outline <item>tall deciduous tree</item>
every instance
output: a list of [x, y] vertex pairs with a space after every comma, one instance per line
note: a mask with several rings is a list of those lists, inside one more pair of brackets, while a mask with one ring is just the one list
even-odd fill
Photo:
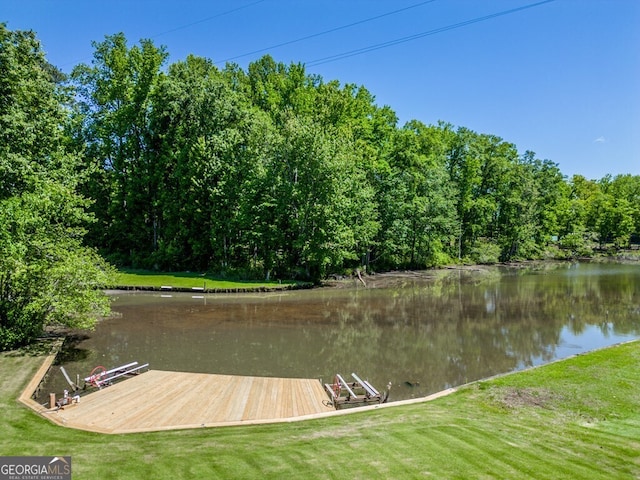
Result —
[[266, 160], [256, 200], [259, 226], [265, 229], [259, 236], [266, 242], [259, 247], [267, 259], [267, 264], [289, 271], [297, 265], [309, 276], [320, 279], [333, 268], [341, 269], [351, 261], [358, 261], [366, 254], [368, 246], [377, 232], [377, 222], [372, 189], [363, 172], [357, 165], [349, 137], [343, 135], [337, 130], [319, 128], [307, 119], [293, 117], [285, 124], [277, 143]]
[[150, 128], [153, 148], [149, 152], [161, 180], [159, 187], [158, 251], [154, 256], [164, 268], [214, 268], [224, 270], [231, 267], [244, 266], [250, 257], [247, 230], [253, 228], [253, 221], [246, 217], [245, 198], [252, 197], [253, 171], [260, 166], [261, 155], [269, 141], [264, 131], [270, 129], [265, 115], [250, 105], [245, 97], [233, 90], [227, 76], [223, 75], [210, 61], [200, 57], [190, 56], [184, 61], [171, 65], [167, 75], [163, 75], [153, 99]]
[[33, 32], [10, 31], [0, 23], [0, 177], [3, 181], [0, 185], [0, 350], [28, 342], [41, 332], [44, 326], [55, 324], [76, 327], [91, 327], [98, 317], [109, 311], [109, 299], [97, 288], [107, 285], [110, 269], [95, 253], [82, 245], [85, 228], [90, 218], [85, 212], [88, 202], [76, 193], [78, 156], [67, 150], [67, 143], [62, 133], [68, 114], [62, 107], [71, 100], [58, 82], [60, 74], [48, 64]]
[[636, 241], [640, 241], [640, 176], [624, 175], [617, 175], [616, 177], [606, 176], [598, 183], [607, 198], [604, 210], [600, 220], [600, 225], [603, 235], [620, 247], [626, 246], [631, 241], [631, 236], [635, 235]]
[[148, 117], [151, 109], [150, 98], [167, 55], [163, 47], [156, 47], [151, 40], [141, 40], [139, 45], [129, 46], [123, 33], [105, 37], [103, 42], [95, 43], [94, 59], [91, 65], [80, 64], [73, 70], [72, 77], [78, 88], [82, 119], [81, 137], [87, 148], [87, 167], [94, 174], [86, 187], [86, 193], [97, 199], [94, 211], [98, 221], [90, 236], [97, 244], [112, 254], [126, 255], [130, 257], [144, 256], [153, 250], [154, 234], [158, 213], [155, 207], [158, 188], [154, 158], [148, 155]]
[[428, 127], [417, 121], [411, 121], [395, 134], [389, 158], [390, 169], [386, 175], [381, 175], [383, 193], [380, 198], [383, 223], [380, 234], [380, 264], [395, 268], [401, 267], [420, 268], [446, 263], [456, 254], [455, 241], [459, 234], [459, 224], [455, 207], [455, 196], [445, 165], [449, 130], [446, 126]]

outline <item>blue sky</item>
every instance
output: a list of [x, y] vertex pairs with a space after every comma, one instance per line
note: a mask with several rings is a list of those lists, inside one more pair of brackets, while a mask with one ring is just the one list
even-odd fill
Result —
[[[134, 0], [89, 1], [85, 0], [0, 0], [0, 20], [13, 30], [35, 30], [51, 63], [68, 72], [78, 63], [92, 61], [92, 41], [101, 41], [105, 36], [123, 31], [132, 45], [144, 37], [167, 47], [171, 62], [183, 59], [190, 53], [206, 57], [222, 65], [230, 58], [243, 68], [267, 52], [280, 62], [304, 62], [309, 73], [321, 75], [325, 79], [366, 86], [380, 105], [388, 105], [398, 114], [401, 124], [414, 118], [431, 125], [441, 120], [482, 133], [493, 134], [515, 144], [521, 153], [529, 150], [558, 164], [565, 175], [580, 174], [592, 179], [626, 173], [640, 175], [640, 0], [557, 0], [503, 15], [491, 16], [534, 4], [540, 0], [237, 0], [198, 1]], [[371, 47], [375, 49], [345, 58], [335, 56]], [[413, 36], [419, 37], [382, 48], [382, 45]]]

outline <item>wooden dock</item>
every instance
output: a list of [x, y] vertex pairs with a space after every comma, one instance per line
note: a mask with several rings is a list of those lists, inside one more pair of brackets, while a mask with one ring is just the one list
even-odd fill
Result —
[[58, 411], [42, 409], [41, 413], [55, 422], [68, 427], [105, 433], [125, 433], [218, 426], [266, 423], [309, 417], [334, 410], [318, 379], [298, 379], [205, 374], [152, 370], [106, 388], [83, 396], [79, 403], [66, 406]]

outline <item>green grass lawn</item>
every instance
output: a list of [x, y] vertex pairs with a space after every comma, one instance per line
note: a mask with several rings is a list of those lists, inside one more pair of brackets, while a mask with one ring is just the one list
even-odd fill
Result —
[[113, 287], [148, 287], [159, 288], [163, 286], [168, 286], [185, 289], [200, 288], [211, 290], [263, 289], [268, 288], [274, 288], [291, 287], [304, 285], [304, 282], [288, 281], [257, 281], [227, 280], [209, 275], [191, 272], [183, 272], [161, 273], [151, 271], [139, 270], [123, 270], [118, 271], [116, 275], [116, 285]]
[[42, 357], [24, 352], [0, 353], [0, 408], [0, 454], [5, 455], [72, 455], [73, 479], [154, 479], [208, 478], [398, 479], [413, 478], [461, 479], [640, 479], [640, 342], [634, 342], [579, 356], [535, 369], [473, 384], [432, 402], [356, 413], [351, 415], [287, 424], [218, 428], [122, 435], [103, 435], [67, 429], [50, 423], [15, 400], [40, 364]]

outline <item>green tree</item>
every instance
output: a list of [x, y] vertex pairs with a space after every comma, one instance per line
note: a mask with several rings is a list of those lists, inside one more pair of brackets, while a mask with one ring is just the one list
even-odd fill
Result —
[[276, 265], [284, 274], [298, 266], [304, 275], [316, 279], [321, 278], [333, 269], [340, 269], [351, 261], [358, 262], [375, 236], [377, 225], [373, 199], [374, 192], [356, 163], [349, 137], [341, 135], [339, 131], [319, 128], [307, 119], [293, 117], [285, 124], [278, 142], [265, 160], [263, 175], [255, 201], [257, 224], [266, 229], [259, 234], [264, 243], [257, 248], [264, 253], [268, 265]]
[[588, 244], [597, 238], [597, 206], [600, 201], [602, 193], [600, 188], [596, 181], [587, 179], [580, 175], [573, 175], [569, 183], [571, 189], [570, 198], [570, 206], [569, 215], [565, 216], [564, 235], [576, 232], [582, 232], [584, 242]]
[[86, 168], [92, 174], [84, 189], [86, 194], [97, 200], [93, 209], [98, 221], [89, 236], [94, 243], [116, 257], [130, 263], [154, 250], [156, 241], [158, 180], [153, 156], [147, 155], [149, 149], [148, 134], [149, 114], [151, 110], [150, 98], [167, 55], [163, 47], [156, 47], [151, 40], [141, 40], [139, 45], [129, 47], [123, 33], [105, 37], [103, 42], [94, 42], [94, 57], [91, 65], [80, 64], [72, 71], [72, 78], [78, 90], [81, 131], [78, 136], [86, 148]]
[[508, 165], [500, 200], [496, 220], [499, 226], [498, 241], [501, 248], [501, 259], [508, 260], [518, 260], [534, 258], [539, 254], [539, 246], [536, 241], [539, 235], [540, 226], [538, 222], [537, 208], [538, 204], [538, 187], [535, 177], [535, 170], [533, 165], [526, 161], [520, 162], [516, 160]]
[[42, 332], [43, 327], [55, 325], [77, 328], [91, 328], [99, 317], [107, 315], [109, 311], [108, 299], [101, 289], [110, 284], [111, 269], [94, 251], [81, 244], [87, 217], [85, 212], [86, 202], [79, 198], [69, 186], [53, 182], [45, 182], [30, 191], [0, 201], [0, 350], [27, 343]]
[[634, 209], [626, 194], [618, 183], [613, 187], [611, 176], [607, 175], [597, 183], [601, 191], [594, 203], [595, 231], [597, 232], [600, 245], [611, 242], [617, 248], [628, 245], [630, 237], [634, 230]]
[[270, 121], [265, 114], [252, 107], [245, 96], [234, 90], [227, 76], [222, 74], [208, 59], [190, 56], [185, 61], [172, 64], [167, 74], [163, 75], [154, 96], [150, 127], [153, 147], [149, 152], [161, 178], [159, 191], [158, 250], [154, 257], [164, 268], [215, 268], [221, 270], [246, 267], [252, 255], [249, 244], [254, 223], [247, 212], [246, 202], [253, 194], [255, 170], [260, 167], [261, 157], [270, 141], [268, 137]]
[[92, 326], [97, 318], [109, 312], [109, 300], [99, 288], [108, 284], [110, 269], [95, 252], [82, 245], [85, 228], [90, 219], [85, 210], [89, 203], [76, 193], [79, 157], [68, 149], [68, 143], [62, 134], [68, 117], [69, 92], [58, 84], [61, 76], [46, 60], [33, 32], [9, 31], [4, 24], [0, 24], [0, 177], [2, 181], [0, 188], [0, 350], [27, 343], [42, 332], [43, 326], [54, 325], [85, 328]]
[[299, 63], [287, 65], [276, 61], [268, 54], [258, 60], [249, 64], [247, 74], [241, 77], [247, 86], [244, 90], [249, 96], [253, 105], [268, 113], [277, 126], [283, 126], [288, 120], [291, 114], [306, 116], [310, 114], [315, 107], [314, 97], [317, 87], [321, 82], [320, 76], [312, 76], [307, 74], [303, 65]]
[[[513, 185], [509, 177], [510, 171], [519, 159], [515, 146], [495, 136], [476, 133], [464, 128], [460, 128], [450, 143], [447, 166], [450, 177], [456, 187], [458, 197], [456, 201], [458, 214], [460, 220], [459, 257], [477, 261], [480, 253], [484, 260], [494, 262], [511, 256], [512, 242], [505, 239], [508, 229], [514, 222], [514, 215], [520, 210], [513, 204], [518, 200], [510, 190]], [[492, 255], [488, 257], [483, 251], [488, 249], [492, 252], [501, 252], [499, 256]]]
[[[254, 258], [262, 257], [266, 271], [294, 271], [297, 267], [306, 275], [317, 277], [318, 273], [332, 269], [366, 266], [374, 237], [378, 228], [376, 203], [371, 185], [374, 167], [379, 158], [382, 131], [393, 131], [396, 119], [387, 109], [378, 109], [373, 102], [373, 97], [366, 89], [352, 85], [341, 87], [338, 81], [324, 83], [320, 77], [306, 74], [303, 66], [296, 64], [286, 66], [267, 56], [250, 65], [245, 75], [235, 67], [227, 67], [225, 74], [231, 77], [235, 90], [246, 93], [254, 106], [266, 113], [272, 121], [274, 130], [263, 144], [264, 148], [257, 155], [257, 174], [245, 190], [255, 195], [248, 206], [245, 216], [257, 219], [258, 230], [249, 228], [255, 241]], [[323, 204], [315, 205], [304, 202], [316, 202], [323, 197]], [[316, 132], [317, 139], [312, 139], [308, 132]]]
[[536, 243], [540, 246], [544, 246], [553, 238], [559, 238], [563, 230], [563, 220], [566, 216], [570, 207], [570, 189], [565, 177], [561, 172], [558, 165], [548, 160], [538, 160], [533, 152], [526, 151], [522, 160], [531, 166], [534, 179], [538, 192], [537, 201], [535, 206], [536, 222], [539, 226], [536, 237]]
[[614, 239], [619, 246], [625, 246], [633, 236], [636, 242], [640, 242], [640, 176], [627, 175], [618, 175], [612, 179], [608, 176], [604, 178], [600, 181], [600, 185], [605, 194], [609, 195], [614, 205], [614, 211], [609, 213], [618, 219], [612, 218], [614, 230], [612, 233]]
[[447, 263], [457, 252], [455, 241], [459, 234], [459, 224], [455, 207], [455, 193], [449, 180], [445, 165], [446, 159], [448, 128], [427, 126], [417, 121], [411, 121], [396, 133], [389, 158], [390, 169], [388, 175], [382, 176], [384, 184], [381, 205], [383, 223], [379, 242], [382, 246], [380, 262], [392, 268], [406, 267], [421, 268]]

